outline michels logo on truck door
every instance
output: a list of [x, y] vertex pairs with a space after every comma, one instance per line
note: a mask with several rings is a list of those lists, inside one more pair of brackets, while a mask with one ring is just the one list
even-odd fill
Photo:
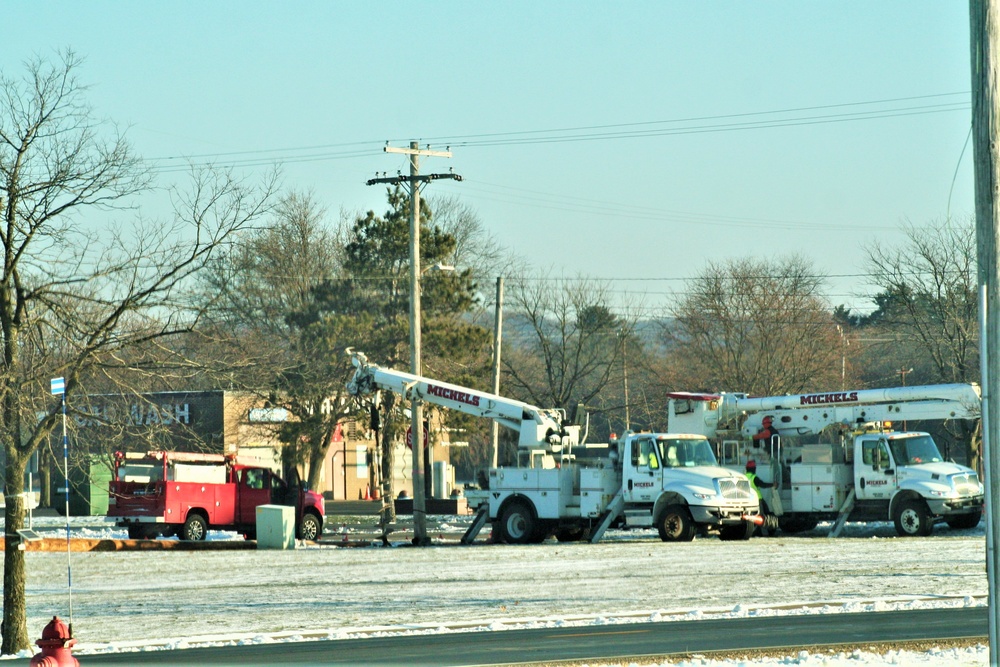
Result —
[[857, 402], [858, 398], [858, 391], [842, 392], [807, 395], [800, 396], [800, 405], [817, 405], [835, 403]]

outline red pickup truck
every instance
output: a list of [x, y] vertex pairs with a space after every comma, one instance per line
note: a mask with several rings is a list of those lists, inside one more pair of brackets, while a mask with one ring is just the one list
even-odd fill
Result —
[[321, 537], [324, 517], [324, 503], [321, 495], [297, 486], [290, 486], [258, 459], [228, 455], [152, 451], [145, 453], [116, 453], [114, 476], [110, 483], [108, 518], [115, 518], [117, 526], [126, 527], [131, 540], [175, 535], [184, 540], [204, 540], [209, 529], [242, 532], [248, 540], [256, 538], [256, 507], [267, 504], [290, 505], [296, 507], [296, 534], [299, 539], [314, 540]]

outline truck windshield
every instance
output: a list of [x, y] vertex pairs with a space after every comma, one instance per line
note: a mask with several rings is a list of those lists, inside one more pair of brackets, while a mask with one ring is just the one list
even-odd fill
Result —
[[660, 456], [664, 466], [670, 468], [718, 465], [712, 449], [710, 443], [705, 439], [678, 438], [662, 437], [657, 439]]
[[928, 434], [903, 438], [896, 438], [889, 441], [893, 457], [897, 465], [906, 465], [944, 461], [932, 438]]

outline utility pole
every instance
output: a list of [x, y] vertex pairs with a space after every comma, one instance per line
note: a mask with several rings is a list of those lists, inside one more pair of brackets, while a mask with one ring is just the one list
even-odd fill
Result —
[[997, 0], [969, 0], [970, 24], [972, 109], [979, 301], [982, 442], [986, 492], [986, 552], [988, 585], [990, 664], [999, 663], [1000, 617], [998, 610], [1000, 563], [997, 550], [998, 534], [997, 520], [1000, 510], [1000, 497], [996, 464], [999, 458], [1000, 428], [1000, 373], [996, 372], [994, 360], [1000, 359], [1000, 271], [997, 249], [1000, 244], [1000, 213], [997, 206], [996, 192], [1000, 181], [1000, 153], [1000, 111], [997, 94], [998, 78], [997, 48], [1000, 44], [1000, 8]]
[[629, 394], [628, 385], [627, 362], [627, 338], [626, 333], [623, 329], [621, 333], [622, 349], [623, 379], [623, 386], [625, 410], [625, 432], [630, 431], [630, 417]]
[[[493, 364], [493, 393], [499, 396], [500, 388], [500, 376], [502, 329], [503, 297], [503, 287], [504, 281], [503, 277], [496, 277], [496, 296]], [[491, 420], [491, 459], [493, 468], [498, 467], [499, 425], [496, 420]]]
[[[421, 150], [415, 140], [408, 148], [398, 148], [385, 145], [385, 153], [397, 153], [409, 155], [410, 173], [408, 177], [399, 174], [395, 177], [369, 179], [367, 185], [383, 183], [403, 186], [408, 190], [411, 200], [410, 223], [410, 327], [411, 373], [419, 376], [421, 372], [420, 237], [420, 189], [432, 180], [445, 179], [462, 180], [461, 176], [452, 173], [419, 175], [419, 156], [451, 158], [451, 151], [434, 151], [428, 148]], [[412, 450], [414, 545], [425, 546], [431, 544], [426, 529], [426, 478], [424, 470], [425, 447], [422, 403], [418, 394], [413, 389], [411, 395], [411, 417], [410, 438]]]
[[[898, 373], [901, 377], [901, 384], [904, 388], [906, 385], [906, 375], [914, 370], [911, 368], [901, 367]], [[903, 425], [903, 431], [907, 431], [907, 423], [904, 418]]]
[[841, 374], [841, 390], [846, 391], [846, 348], [849, 342], [845, 336], [844, 328], [838, 324], [836, 327], [841, 340], [842, 355]]

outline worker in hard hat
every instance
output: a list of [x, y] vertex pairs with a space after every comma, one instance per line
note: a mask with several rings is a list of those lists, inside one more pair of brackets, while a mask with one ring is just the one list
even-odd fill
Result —
[[752, 436], [754, 441], [753, 446], [758, 449], [762, 443], [773, 444], [774, 439], [780, 435], [777, 430], [773, 425], [771, 416], [765, 416], [762, 421], [762, 429], [756, 434]]
[[750, 482], [750, 485], [758, 497], [760, 509], [760, 514], [764, 519], [764, 524], [759, 527], [760, 534], [764, 536], [772, 536], [776, 534], [777, 526], [777, 517], [770, 512], [767, 502], [763, 497], [761, 492], [761, 488], [773, 488], [774, 484], [760, 479], [756, 473], [756, 460], [750, 459], [746, 462], [745, 473]]

